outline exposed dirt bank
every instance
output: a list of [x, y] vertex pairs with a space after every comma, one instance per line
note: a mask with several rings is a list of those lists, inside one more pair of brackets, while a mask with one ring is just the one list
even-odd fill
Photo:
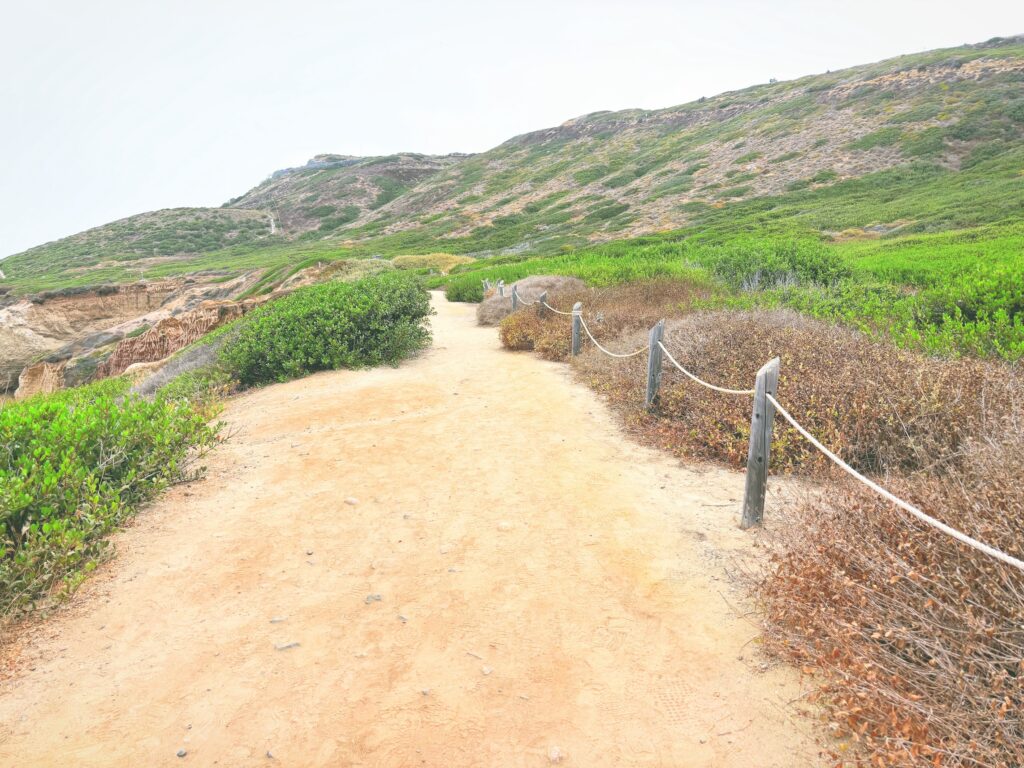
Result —
[[212, 456], [207, 480], [172, 490], [117, 539], [119, 554], [60, 614], [34, 627], [8, 649], [12, 671], [0, 690], [0, 765], [518, 766], [814, 766], [809, 727], [786, 703], [799, 695], [797, 676], [790, 668], [760, 669], [756, 627], [736, 614], [751, 608], [729, 584], [723, 564], [750, 547], [751, 537], [735, 528], [743, 477], [718, 469], [693, 470], [626, 441], [595, 394], [570, 380], [567, 367], [501, 351], [494, 330], [475, 327], [474, 307], [436, 300], [435, 347], [399, 369], [329, 373], [235, 398], [224, 415], [237, 434]]
[[251, 274], [217, 284], [212, 276], [196, 278], [176, 278], [72, 293], [34, 300], [24, 299], [0, 308], [0, 391], [15, 387], [23, 368], [50, 354], [62, 359], [82, 356], [109, 346], [143, 325], [153, 325], [161, 320], [197, 308], [203, 301], [234, 296], [254, 280]]

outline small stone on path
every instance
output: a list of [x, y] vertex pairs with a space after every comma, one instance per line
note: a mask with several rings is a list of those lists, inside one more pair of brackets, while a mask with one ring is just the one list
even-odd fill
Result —
[[184, 758], [187, 754], [187, 751], [184, 749], [179, 749], [176, 754], [176, 756], [180, 758]]
[[349, 497], [344, 500], [344, 503], [353, 506], [358, 505], [359, 502], [357, 498], [353, 497]]
[[371, 594], [366, 596], [365, 601], [366, 604], [370, 604], [376, 602], [382, 601], [382, 596], [379, 594]]
[[300, 643], [298, 642], [288, 642], [290, 643], [275, 644], [275, 649], [279, 651], [287, 650], [292, 648], [299, 647]]

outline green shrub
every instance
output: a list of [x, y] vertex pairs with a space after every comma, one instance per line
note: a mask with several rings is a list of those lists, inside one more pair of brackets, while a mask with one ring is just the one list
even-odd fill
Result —
[[61, 584], [71, 589], [84, 573], [93, 569], [103, 548], [102, 537], [165, 486], [185, 476], [192, 450], [213, 445], [218, 427], [206, 424], [208, 415], [187, 401], [159, 397], [151, 401], [128, 393], [128, 380], [116, 379], [0, 407], [0, 526], [0, 617], [29, 606]]
[[408, 273], [392, 272], [350, 283], [334, 282], [310, 286], [257, 309], [247, 317], [237, 336], [226, 344], [219, 355], [226, 368], [244, 387], [286, 380], [322, 370], [359, 367], [384, 363], [395, 364], [428, 343], [430, 336], [424, 322], [430, 311], [428, 296], [419, 280]]
[[448, 301], [457, 302], [461, 302], [478, 303], [483, 301], [484, 295], [482, 281], [474, 276], [470, 276], [469, 278], [448, 282], [445, 287], [445, 294]]

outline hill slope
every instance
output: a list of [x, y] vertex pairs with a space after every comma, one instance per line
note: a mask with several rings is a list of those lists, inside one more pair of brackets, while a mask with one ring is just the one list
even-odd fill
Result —
[[[764, 84], [667, 109], [595, 113], [512, 139], [480, 155], [431, 156], [404, 154], [378, 158], [319, 155], [302, 167], [280, 171], [221, 210], [149, 213], [13, 256], [3, 262], [7, 285], [17, 292], [131, 277], [130, 262], [162, 257], [154, 275], [206, 270], [276, 269], [309, 258], [405, 253], [439, 250], [480, 255], [502, 252], [553, 252], [564, 247], [730, 219], [743, 229], [785, 215], [793, 225], [829, 236], [848, 228], [868, 228], [875, 233], [942, 230], [1020, 217], [1024, 176], [1024, 37], [906, 56], [789, 82]], [[221, 229], [211, 238], [189, 230], [207, 217], [210, 222], [243, 221], [253, 229]], [[149, 251], [149, 217], [160, 218], [161, 250]], [[272, 215], [278, 222], [273, 236], [251, 222], [269, 222]], [[176, 241], [178, 229], [190, 234]]]
[[467, 155], [452, 155], [440, 157], [404, 153], [389, 156], [365, 158], [337, 155], [317, 155], [304, 166], [276, 171], [265, 181], [242, 196], [227, 203], [233, 207], [271, 211], [285, 234], [292, 236], [314, 231], [322, 235], [359, 220], [398, 197], [424, 179], [462, 160]]

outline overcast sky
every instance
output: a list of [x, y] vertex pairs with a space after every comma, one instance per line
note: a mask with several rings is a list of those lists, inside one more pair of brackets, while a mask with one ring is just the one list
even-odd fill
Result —
[[917, 51], [1024, 32], [1024, 13], [1019, 2], [916, 0], [657, 1], [560, 0], [500, 2], [294, 0], [267, 3], [260, 0], [4, 0], [0, 27], [0, 256], [132, 214], [163, 207], [219, 204], [247, 190], [277, 168], [300, 164], [318, 152], [370, 155], [404, 151], [435, 153], [483, 151], [514, 135], [601, 109], [664, 107], [775, 78], [787, 79]]

